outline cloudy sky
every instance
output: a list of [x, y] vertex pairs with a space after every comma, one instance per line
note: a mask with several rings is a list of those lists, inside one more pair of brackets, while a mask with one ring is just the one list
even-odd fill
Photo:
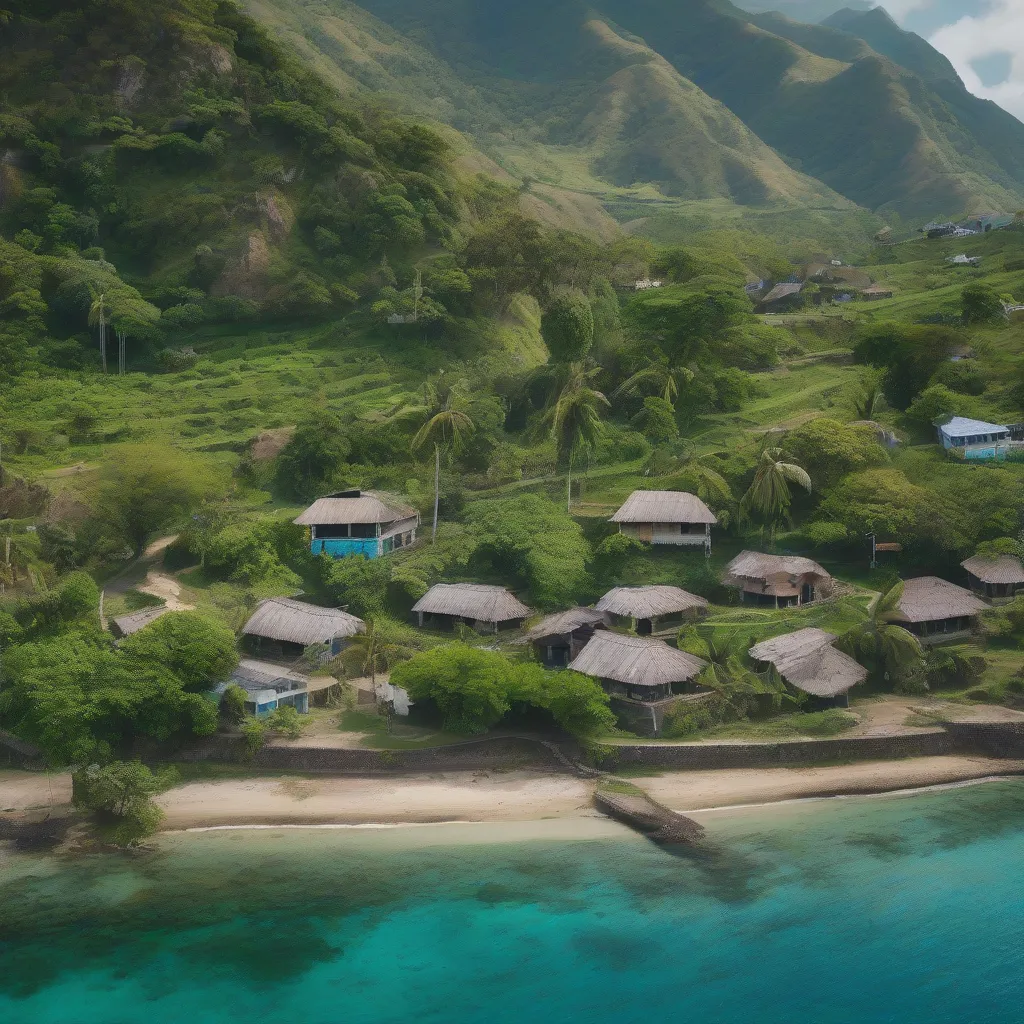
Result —
[[978, 95], [993, 100], [1024, 120], [1024, 0], [882, 0], [882, 4], [902, 26], [926, 37], [951, 60], [968, 88]]

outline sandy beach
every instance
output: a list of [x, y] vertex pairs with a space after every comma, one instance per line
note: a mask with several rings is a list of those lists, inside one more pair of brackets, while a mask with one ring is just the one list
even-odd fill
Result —
[[[383, 778], [268, 776], [187, 783], [163, 793], [156, 799], [165, 813], [164, 830], [175, 830], [222, 825], [418, 823], [454, 821], [501, 822], [597, 816], [591, 800], [596, 782], [568, 775], [525, 772], [456, 772]], [[1024, 772], [1024, 762], [982, 758], [946, 756], [819, 767], [668, 772], [629, 780], [671, 809], [689, 811], [815, 797], [875, 793], [955, 783]], [[0, 773], [0, 812], [16, 813], [60, 808], [70, 803], [70, 777], [6, 770]]]

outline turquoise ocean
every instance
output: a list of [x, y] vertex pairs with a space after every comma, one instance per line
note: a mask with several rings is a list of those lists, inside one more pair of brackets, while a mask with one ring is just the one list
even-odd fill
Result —
[[305, 1024], [655, 1022], [774, 1024], [853, 1022], [1019, 1024], [1024, 1020], [1024, 781], [1006, 781], [911, 796], [820, 801], [702, 815], [713, 842], [701, 856], [673, 854], [600, 819], [493, 825], [455, 825], [383, 829], [280, 829], [169, 834], [144, 854], [76, 857], [4, 854], [0, 862], [0, 1021], [4, 1024], [278, 1024]]

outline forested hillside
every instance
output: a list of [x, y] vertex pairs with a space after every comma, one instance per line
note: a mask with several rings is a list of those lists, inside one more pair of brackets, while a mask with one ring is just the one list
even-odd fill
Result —
[[[612, 210], [624, 207], [623, 189], [634, 189], [636, 199], [725, 200], [745, 205], [842, 207], [842, 201], [909, 217], [955, 216], [969, 209], [1014, 209], [1024, 204], [1024, 126], [997, 107], [968, 93], [945, 58], [914, 34], [900, 30], [883, 11], [846, 11], [821, 26], [801, 25], [775, 14], [747, 15], [729, 3], [603, 0], [590, 6], [573, 0], [517, 5], [368, 0], [360, 5], [334, 0], [312, 7], [289, 0], [250, 0], [249, 7], [325, 64], [335, 65], [352, 85], [385, 91], [409, 108], [456, 126], [516, 176], [600, 194]], [[782, 164], [762, 143], [782, 154]]]

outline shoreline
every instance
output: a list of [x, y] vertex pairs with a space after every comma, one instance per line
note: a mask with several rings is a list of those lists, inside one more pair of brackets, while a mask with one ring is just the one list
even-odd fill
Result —
[[[477, 771], [382, 777], [322, 776], [255, 776], [187, 783], [160, 794], [156, 799], [165, 816], [160, 833], [311, 828], [366, 830], [435, 825], [594, 819], [605, 817], [592, 805], [596, 781], [563, 774], [543, 774], [527, 771], [495, 772]], [[907, 796], [1024, 775], [1024, 762], [978, 757], [937, 756], [893, 761], [860, 762], [820, 767], [678, 771], [628, 778], [630, 783], [670, 809], [685, 814], [710, 814], [829, 799], [868, 796]], [[0, 809], [20, 820], [45, 812], [47, 817], [69, 810], [70, 788], [64, 778], [24, 772], [0, 772]]]

